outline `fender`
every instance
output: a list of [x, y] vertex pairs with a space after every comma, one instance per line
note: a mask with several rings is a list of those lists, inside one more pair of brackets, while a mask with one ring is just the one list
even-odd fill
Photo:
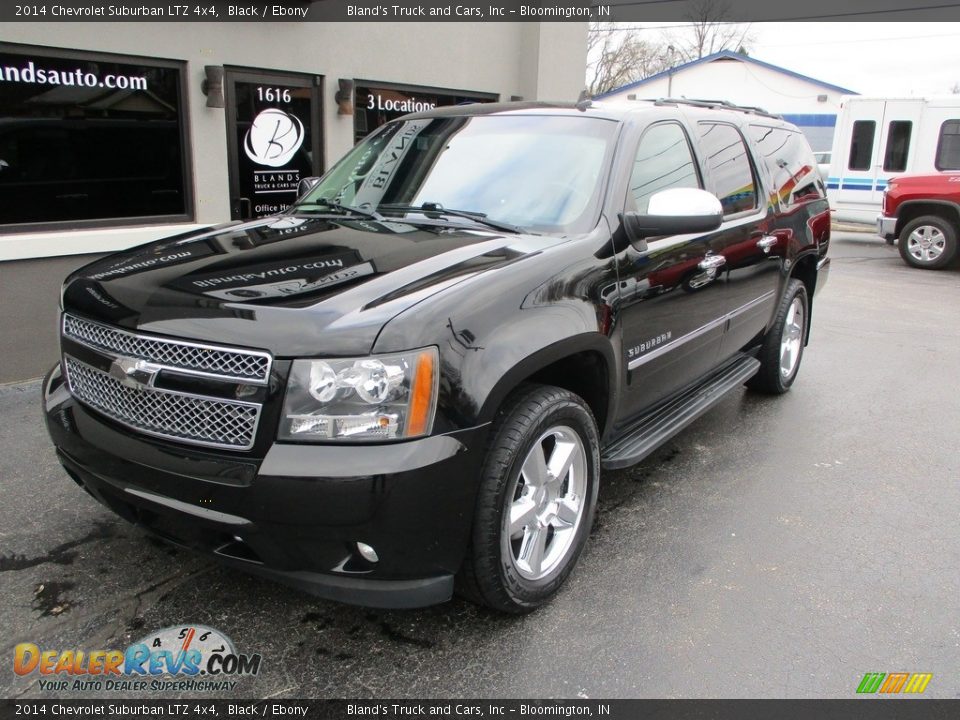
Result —
[[[496, 283], [487, 275], [479, 275], [442, 292], [396, 316], [383, 329], [375, 342], [374, 352], [391, 352], [433, 344], [439, 347], [441, 367], [440, 404], [435, 430], [463, 429], [490, 421], [506, 394], [526, 378], [558, 361], [584, 351], [595, 351], [609, 379], [618, 371], [613, 344], [619, 339], [619, 328], [612, 326], [612, 312], [601, 290], [616, 286], [616, 269], [612, 260], [594, 258], [602, 232], [565, 242], [500, 268]], [[554, 382], [576, 392], [578, 388], [588, 390], [591, 397], [604, 396], [590, 404], [603, 410], [598, 422], [606, 427], [607, 411], [614, 407], [608, 383], [601, 394], [592, 382], [578, 379], [590, 368], [574, 364], [570, 371], [559, 374]]]
[[596, 332], [575, 335], [552, 342], [535, 351], [528, 350], [526, 357], [510, 366], [505, 362], [495, 363], [490, 369], [491, 377], [500, 377], [489, 389], [482, 403], [478, 418], [483, 423], [493, 421], [498, 409], [509, 394], [525, 380], [558, 361], [583, 353], [590, 352], [598, 354], [604, 364], [606, 395], [606, 417], [596, 419], [605, 427], [611, 427], [616, 414], [618, 395], [616, 391], [616, 380], [619, 376], [616, 358], [610, 339]]
[[895, 231], [898, 236], [901, 231], [904, 223], [903, 216], [903, 210], [919, 205], [932, 205], [942, 207], [950, 210], [954, 215], [953, 222], [960, 222], [960, 204], [952, 201], [936, 199], [918, 198], [919, 199], [906, 200], [899, 203], [896, 210], [897, 220]]

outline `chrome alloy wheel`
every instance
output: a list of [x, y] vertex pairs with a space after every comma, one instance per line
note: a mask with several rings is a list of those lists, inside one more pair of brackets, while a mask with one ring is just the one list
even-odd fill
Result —
[[930, 263], [936, 261], [944, 252], [946, 245], [946, 237], [940, 229], [931, 225], [921, 225], [912, 231], [907, 239], [907, 252], [920, 263]]
[[587, 454], [581, 437], [569, 426], [555, 426], [545, 431], [532, 446], [508, 495], [501, 536], [501, 544], [504, 557], [509, 559], [519, 575], [528, 580], [540, 580], [562, 566], [572, 548], [587, 505]]
[[786, 316], [781, 334], [780, 357], [780, 371], [782, 378], [787, 379], [791, 378], [797, 368], [801, 354], [805, 328], [805, 303], [802, 297], [797, 296], [793, 299]]

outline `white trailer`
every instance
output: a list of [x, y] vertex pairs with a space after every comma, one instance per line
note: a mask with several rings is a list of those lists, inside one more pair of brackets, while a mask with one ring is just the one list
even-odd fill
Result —
[[906, 173], [928, 173], [950, 170], [960, 170], [960, 94], [937, 98], [885, 98], [854, 96], [843, 96], [833, 143], [831, 165], [827, 180], [828, 195], [835, 220], [874, 224], [881, 209], [882, 197], [889, 178]]

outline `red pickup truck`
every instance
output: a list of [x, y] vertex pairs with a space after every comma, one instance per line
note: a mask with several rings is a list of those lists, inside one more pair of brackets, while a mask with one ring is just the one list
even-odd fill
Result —
[[957, 255], [960, 226], [960, 173], [935, 173], [933, 174], [903, 175], [891, 179], [883, 196], [882, 213], [877, 219], [878, 233], [890, 243], [897, 239], [901, 257], [909, 266], [925, 269], [939, 269], [948, 265]]

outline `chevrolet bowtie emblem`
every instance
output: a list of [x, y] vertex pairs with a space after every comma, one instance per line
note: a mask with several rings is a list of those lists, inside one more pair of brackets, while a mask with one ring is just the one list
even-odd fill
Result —
[[161, 366], [150, 363], [145, 360], [123, 357], [119, 357], [113, 360], [109, 370], [109, 375], [127, 387], [136, 388], [153, 386], [155, 380], [161, 369]]

